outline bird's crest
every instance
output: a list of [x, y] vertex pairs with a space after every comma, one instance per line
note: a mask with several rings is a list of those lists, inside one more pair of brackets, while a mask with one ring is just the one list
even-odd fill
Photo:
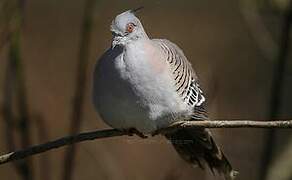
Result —
[[144, 9], [144, 6], [140, 6], [140, 7], [130, 10], [131, 13], [135, 14], [136, 13], [142, 9]]

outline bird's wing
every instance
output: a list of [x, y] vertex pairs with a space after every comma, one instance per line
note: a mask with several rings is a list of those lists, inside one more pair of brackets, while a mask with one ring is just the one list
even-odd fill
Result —
[[204, 98], [203, 92], [199, 85], [198, 79], [190, 63], [185, 56], [182, 50], [176, 45], [168, 40], [164, 39], [153, 39], [153, 42], [157, 43], [161, 49], [166, 55], [166, 59], [169, 64], [171, 68], [171, 72], [173, 75], [174, 80], [177, 93], [180, 95], [185, 103], [194, 108], [194, 119], [202, 119], [207, 118], [206, 112], [204, 108], [205, 96]]

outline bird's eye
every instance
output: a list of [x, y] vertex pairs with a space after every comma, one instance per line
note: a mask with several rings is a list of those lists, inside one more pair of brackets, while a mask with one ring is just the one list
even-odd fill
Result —
[[127, 23], [126, 29], [127, 33], [129, 33], [133, 32], [135, 25], [133, 23], [129, 23], [128, 25]]

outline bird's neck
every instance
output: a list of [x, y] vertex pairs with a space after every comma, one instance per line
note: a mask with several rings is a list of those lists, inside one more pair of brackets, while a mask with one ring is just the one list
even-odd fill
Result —
[[149, 40], [149, 38], [145, 31], [142, 29], [142, 30], [138, 32], [130, 39], [130, 43], [137, 42], [138, 41], [142, 41]]
[[142, 28], [140, 32], [139, 33], [140, 38], [144, 39], [142, 38], [146, 39], [150, 39], [149, 38], [147, 34], [143, 28]]

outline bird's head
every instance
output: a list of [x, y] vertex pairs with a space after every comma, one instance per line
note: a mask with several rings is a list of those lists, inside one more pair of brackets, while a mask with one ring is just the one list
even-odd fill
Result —
[[142, 9], [142, 7], [134, 10], [129, 10], [120, 14], [116, 16], [114, 20], [112, 21], [111, 28], [110, 28], [113, 35], [112, 46], [113, 49], [116, 45], [125, 45], [130, 42], [133, 41], [137, 40], [141, 38], [148, 38], [140, 21], [135, 15], [135, 14], [138, 10]]

